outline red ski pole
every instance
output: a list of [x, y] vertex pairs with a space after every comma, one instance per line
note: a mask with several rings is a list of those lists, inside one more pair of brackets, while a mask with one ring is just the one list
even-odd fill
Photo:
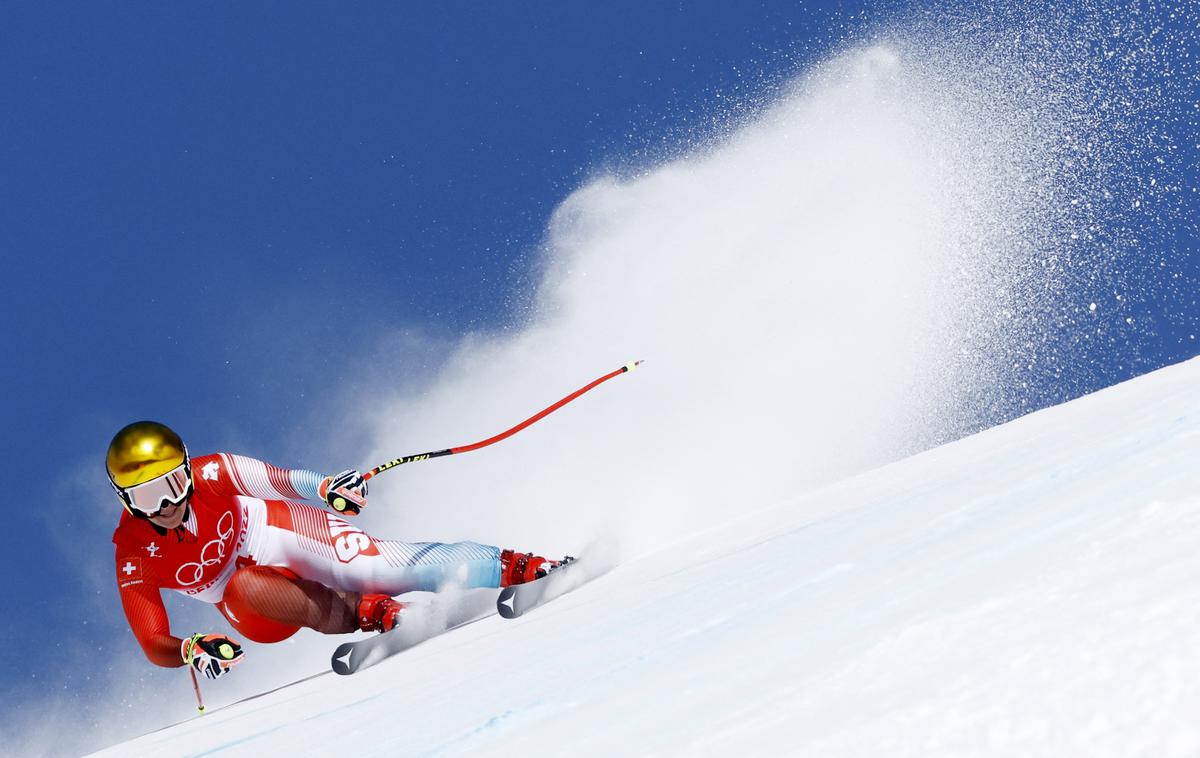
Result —
[[471, 444], [441, 450], [399, 457], [382, 464], [363, 474], [364, 480], [368, 480], [380, 473], [403, 464], [473, 451], [499, 442], [522, 430], [603, 383], [617, 376], [634, 369], [643, 362], [639, 360], [628, 363], [605, 375], [598, 378], [507, 430], [487, 439]]
[[198, 711], [202, 716], [206, 711], [203, 701], [200, 688], [197, 677], [195, 668], [188, 666], [197, 702]]

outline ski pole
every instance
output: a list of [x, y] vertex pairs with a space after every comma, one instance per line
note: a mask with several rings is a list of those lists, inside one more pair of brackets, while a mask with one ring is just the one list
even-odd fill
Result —
[[472, 451], [500, 442], [536, 422], [599, 385], [621, 374], [631, 371], [641, 364], [642, 360], [632, 361], [584, 386], [509, 429], [485, 440], [471, 444], [435, 451], [405, 456], [384, 463], [363, 474], [364, 480], [368, 480], [381, 473], [399, 465]]
[[195, 668], [189, 665], [189, 670], [197, 702], [198, 712], [202, 715], [204, 715], [206, 711], [197, 677]]

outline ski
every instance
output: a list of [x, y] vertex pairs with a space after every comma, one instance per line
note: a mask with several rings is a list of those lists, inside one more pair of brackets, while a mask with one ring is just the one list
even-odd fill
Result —
[[570, 559], [546, 576], [531, 582], [511, 586], [502, 590], [496, 601], [496, 610], [500, 616], [506, 619], [513, 619], [582, 585], [588, 578], [578, 567], [580, 562], [576, 559]]
[[339, 675], [350, 675], [439, 635], [490, 616], [496, 611], [496, 590], [468, 590], [460, 596], [449, 599], [436, 595], [432, 600], [407, 603], [400, 625], [391, 631], [344, 643], [336, 648], [331, 657], [331, 669]]

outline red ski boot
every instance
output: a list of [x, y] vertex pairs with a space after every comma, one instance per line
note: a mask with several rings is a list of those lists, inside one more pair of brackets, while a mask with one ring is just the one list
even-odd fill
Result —
[[551, 560], [528, 553], [518, 553], [512, 550], [502, 550], [501, 555], [501, 588], [513, 585], [526, 583], [543, 577], [566, 563], [570, 562], [574, 558], [567, 557], [560, 561]]
[[400, 624], [402, 614], [406, 606], [386, 595], [378, 595], [364, 594], [358, 606], [358, 617], [360, 629], [364, 631], [388, 632]]

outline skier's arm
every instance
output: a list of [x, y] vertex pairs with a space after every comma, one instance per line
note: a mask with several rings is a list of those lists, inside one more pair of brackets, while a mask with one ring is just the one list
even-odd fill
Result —
[[170, 635], [168, 618], [161, 597], [161, 590], [154, 584], [146, 583], [140, 578], [119, 583], [123, 607], [130, 627], [147, 657], [152, 663], [164, 667], [179, 667], [190, 664], [199, 672], [210, 678], [216, 678], [226, 673], [245, 657], [239, 642], [221, 634], [197, 634], [185, 639]]
[[[266, 499], [304, 499], [325, 502], [339, 512], [355, 515], [366, 505], [367, 485], [361, 474], [352, 469], [328, 477], [305, 469], [286, 470], [253, 458], [229, 453], [222, 453], [210, 458], [197, 459], [194, 469], [197, 475], [223, 494], [237, 494]], [[222, 476], [222, 469], [228, 473]]]
[[121, 600], [128, 623], [148, 659], [154, 664], [165, 667], [177, 667], [185, 665], [180, 650], [183, 640], [170, 634], [168, 618], [158, 587], [135, 579], [134, 583], [126, 582], [120, 588]]
[[325, 476], [313, 471], [301, 469], [290, 470], [280, 468], [260, 460], [230, 453], [222, 453], [195, 460], [193, 465], [194, 475], [222, 494], [241, 495], [265, 499], [294, 499], [321, 500], [318, 489]]

